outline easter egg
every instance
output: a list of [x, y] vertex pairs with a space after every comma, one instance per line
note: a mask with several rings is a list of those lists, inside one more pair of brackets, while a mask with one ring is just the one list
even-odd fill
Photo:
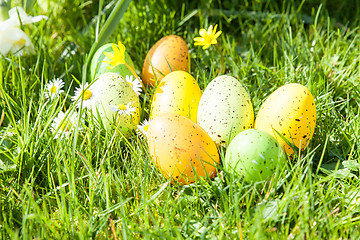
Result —
[[265, 131], [274, 136], [279, 141], [281, 145], [288, 154], [293, 154], [293, 149], [286, 141], [303, 150], [308, 144], [313, 135], [316, 123], [316, 108], [314, 98], [308, 89], [303, 85], [295, 83], [291, 83], [280, 87], [269, 96], [262, 105], [256, 117], [255, 128]]
[[216, 175], [216, 167], [219, 162], [219, 157], [216, 145], [213, 141], [203, 129], [195, 123], [189, 119], [180, 115], [171, 113], [167, 113], [153, 119], [150, 123], [147, 133], [147, 138], [149, 150], [152, 159], [158, 168], [168, 180], [170, 177], [172, 182], [177, 182], [181, 184], [190, 184], [201, 178], [212, 177]]
[[169, 112], [181, 115], [187, 117], [196, 122], [197, 116], [198, 105], [201, 97], [201, 91], [195, 79], [191, 75], [186, 72], [182, 71], [175, 71], [170, 73], [165, 77], [163, 78], [161, 82], [157, 87], [153, 97], [151, 106], [150, 119], [152, 119], [164, 113], [168, 113]]
[[197, 122], [210, 136], [217, 144], [223, 144], [227, 145], [237, 134], [246, 129], [253, 127], [254, 121], [254, 113], [252, 104], [248, 93], [238, 80], [233, 77], [223, 75], [217, 77], [210, 82], [204, 91], [200, 100], [197, 115]]
[[281, 147], [277, 140], [271, 135], [263, 131], [255, 129], [248, 129], [238, 134], [231, 142], [227, 148], [224, 163], [225, 170], [233, 174], [237, 174], [243, 177], [245, 181], [250, 182], [268, 180], [280, 169], [285, 166], [286, 160]]
[[140, 104], [139, 99], [129, 83], [124, 80], [119, 74], [113, 73], [104, 73], [99, 76], [91, 86], [96, 97], [96, 101], [92, 110], [93, 116], [108, 130], [112, 129], [116, 127], [120, 132], [126, 136], [130, 135], [130, 130], [135, 129], [140, 121]]
[[[102, 62], [111, 60], [106, 56], [105, 57], [104, 52], [114, 53], [114, 51], [111, 43], [108, 43], [99, 48], [95, 53], [91, 61], [90, 66], [90, 75], [91, 79], [95, 79], [96, 78], [102, 74], [107, 72], [111, 72], [119, 74], [122, 78], [125, 78], [128, 74], [129, 76], [133, 75], [131, 71], [125, 64], [121, 64], [111, 69], [107, 68], [112, 66], [111, 65], [107, 63]], [[134, 71], [135, 67], [134, 64], [127, 52], [125, 50], [125, 61]], [[117, 45], [114, 46], [118, 47]]]
[[175, 35], [170, 35], [162, 38], [157, 42], [151, 48], [147, 54], [143, 65], [142, 72], [142, 77], [143, 83], [149, 85], [154, 86], [157, 80], [158, 82], [169, 73], [176, 70], [189, 71], [188, 47], [184, 39], [179, 36]]

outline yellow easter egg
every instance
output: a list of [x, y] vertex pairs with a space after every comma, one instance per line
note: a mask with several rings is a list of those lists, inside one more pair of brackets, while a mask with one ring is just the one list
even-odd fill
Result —
[[186, 72], [182, 71], [174, 71], [169, 74], [161, 81], [156, 90], [153, 97], [151, 106], [150, 119], [153, 119], [161, 114], [170, 112], [184, 116], [189, 118], [195, 122], [197, 121], [197, 112], [200, 99], [202, 94], [200, 89], [195, 79], [191, 75]]
[[291, 83], [280, 87], [269, 96], [262, 105], [256, 117], [255, 124], [255, 128], [269, 133], [275, 137], [280, 143], [283, 148], [288, 154], [292, 154], [294, 152], [290, 145], [285, 142], [287, 141], [293, 144], [300, 149], [304, 149], [308, 144], [314, 133], [316, 122], [316, 108], [314, 98], [308, 89], [303, 85], [295, 83]]
[[202, 178], [210, 177], [211, 179], [216, 173], [216, 167], [219, 162], [219, 154], [215, 143], [205, 131], [198, 125], [189, 119], [180, 115], [171, 113], [167, 113], [153, 119], [150, 124], [147, 133], [147, 138], [150, 154], [152, 159], [158, 168], [168, 180], [170, 177], [172, 182], [177, 182], [181, 184], [190, 184]]

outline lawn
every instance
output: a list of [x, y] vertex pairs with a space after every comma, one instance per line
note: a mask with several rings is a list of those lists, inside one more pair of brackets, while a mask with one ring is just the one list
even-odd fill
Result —
[[[121, 7], [117, 1], [39, 0], [32, 6], [32, 1], [19, 1], [13, 0], [10, 7], [29, 5], [26, 13], [32, 16], [45, 15], [49, 19], [21, 26], [34, 45], [34, 54], [27, 53], [20, 56], [9, 54], [0, 58], [0, 110], [1, 117], [0, 134], [0, 239], [261, 239], [360, 239], [360, 192], [359, 188], [360, 154], [360, 45], [359, 24], [360, 6], [354, 1], [317, 0], [313, 1], [274, 1], [270, 0], [244, 1], [186, 1], [152, 0], [123, 1]], [[118, 131], [108, 131], [89, 115], [82, 126], [78, 121], [72, 134], [57, 139], [52, 127], [60, 111], [76, 109], [71, 99], [80, 83], [92, 82], [89, 67], [93, 52], [105, 43], [123, 43], [134, 64], [134, 71], [141, 77], [143, 63], [150, 48], [161, 38], [173, 34], [179, 35], [186, 41], [191, 61], [190, 74], [194, 77], [202, 91], [219, 73], [235, 77], [248, 92], [256, 115], [262, 104], [273, 91], [288, 83], [298, 83], [307, 87], [315, 99], [316, 109], [316, 127], [309, 145], [289, 156], [278, 177], [268, 181], [248, 182], [224, 169], [225, 147], [218, 146], [220, 160], [215, 177], [187, 185], [173, 184], [161, 173], [151, 158], [146, 139], [133, 131], [126, 137]], [[222, 33], [217, 40], [217, 44], [205, 49], [194, 45], [194, 38], [199, 37], [199, 30], [217, 24]], [[140, 120], [149, 119], [151, 100], [156, 88], [147, 86], [140, 95]], [[51, 102], [46, 96], [47, 84], [58, 77], [64, 81], [63, 92]], [[116, 16], [111, 11], [120, 6]]]

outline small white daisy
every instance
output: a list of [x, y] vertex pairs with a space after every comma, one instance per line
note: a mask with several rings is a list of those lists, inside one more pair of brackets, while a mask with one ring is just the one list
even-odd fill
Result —
[[80, 108], [82, 101], [82, 105], [84, 108], [91, 109], [91, 108], [95, 103], [97, 101], [96, 96], [95, 90], [91, 88], [91, 85], [89, 88], [89, 84], [87, 82], [84, 84], [80, 84], [80, 86], [79, 87], [75, 89], [74, 96], [71, 98], [74, 103], [75, 103], [77, 108]]
[[77, 120], [78, 116], [76, 112], [65, 113], [61, 111], [53, 121], [51, 125], [51, 131], [55, 134], [54, 139], [59, 138], [68, 137], [76, 125]]
[[54, 100], [57, 96], [63, 92], [64, 92], [62, 89], [64, 85], [64, 83], [62, 79], [57, 78], [52, 81], [48, 83], [47, 84], [46, 86], [45, 97], [48, 99]]
[[125, 78], [125, 79], [132, 87], [134, 91], [137, 95], [138, 97], [142, 91], [142, 86], [140, 80], [136, 78], [134, 79], [133, 75], [127, 75]]
[[116, 112], [118, 112], [118, 114], [123, 115], [130, 115], [137, 110], [136, 109], [136, 108], [131, 106], [131, 102], [127, 103], [126, 105], [124, 104], [113, 105], [109, 105], [110, 110]]
[[136, 131], [139, 136], [143, 137], [147, 137], [147, 132], [151, 121], [150, 120], [146, 120], [146, 119], [141, 123], [139, 124], [141, 125], [137, 125], [137, 129]]

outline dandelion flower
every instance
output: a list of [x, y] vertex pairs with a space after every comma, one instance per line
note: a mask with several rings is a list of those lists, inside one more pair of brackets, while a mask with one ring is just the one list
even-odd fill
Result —
[[139, 136], [143, 137], [147, 137], [147, 132], [151, 121], [150, 120], [146, 120], [146, 119], [141, 123], [139, 124], [141, 125], [137, 125], [137, 129], [136, 131]]
[[221, 35], [222, 31], [220, 31], [216, 32], [217, 28], [217, 23], [213, 29], [213, 26], [211, 24], [207, 32], [205, 29], [201, 29], [199, 32], [199, 33], [201, 37], [198, 37], [194, 38], [195, 44], [193, 45], [198, 45], [203, 46], [203, 49], [206, 49], [212, 45], [218, 44], [217, 43], [217, 38]]
[[82, 103], [82, 106], [88, 109], [91, 109], [94, 104], [95, 104], [97, 100], [96, 95], [96, 91], [90, 87], [89, 88], [89, 84], [86, 82], [85, 84], [81, 84], [78, 88], [75, 89], [74, 96], [73, 95], [72, 100], [76, 105], [79, 109]]
[[56, 139], [60, 137], [61, 139], [65, 137], [66, 138], [69, 136], [74, 129], [75, 128], [78, 116], [76, 112], [65, 113], [61, 111], [53, 121], [51, 125], [51, 131], [55, 134], [54, 139]]
[[125, 116], [130, 115], [137, 110], [136, 109], [136, 108], [131, 106], [131, 102], [130, 102], [125, 105], [126, 104], [110, 105], [109, 106], [110, 110], [116, 112], [120, 115], [124, 115]]
[[62, 79], [57, 78], [47, 84], [46, 86], [45, 97], [52, 100], [56, 98], [57, 96], [63, 92], [64, 92], [62, 89], [64, 85], [64, 83]]
[[124, 45], [119, 41], [118, 43], [118, 47], [114, 44], [112, 44], [112, 48], [114, 53], [106, 52], [104, 52], [104, 55], [110, 59], [109, 61], [103, 61], [101, 62], [111, 65], [107, 68], [110, 69], [112, 69], [117, 66], [121, 64], [125, 64], [125, 51], [126, 49]]
[[131, 75], [127, 75], [125, 78], [126, 82], [128, 82], [132, 87], [134, 91], [137, 95], [138, 97], [142, 91], [142, 86], [139, 80], [140, 79], [135, 78]]

